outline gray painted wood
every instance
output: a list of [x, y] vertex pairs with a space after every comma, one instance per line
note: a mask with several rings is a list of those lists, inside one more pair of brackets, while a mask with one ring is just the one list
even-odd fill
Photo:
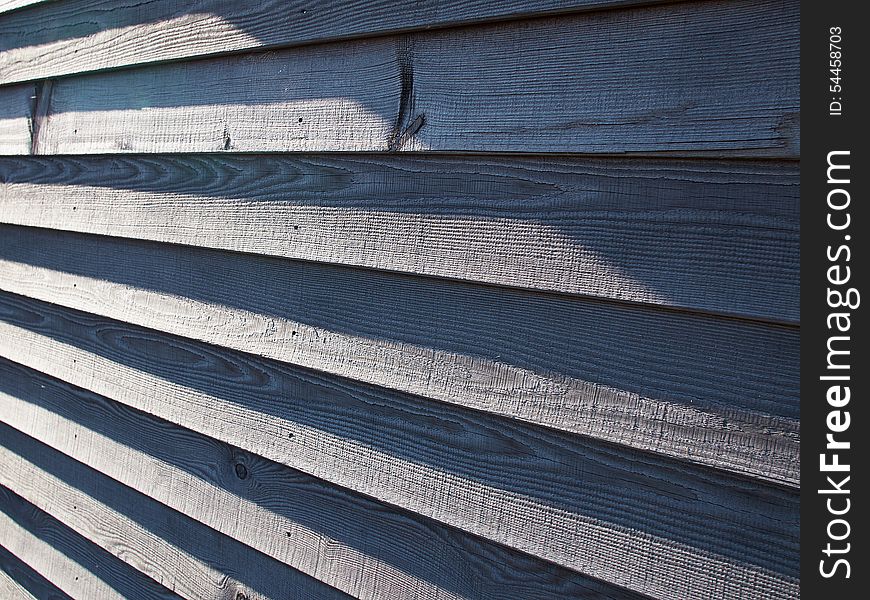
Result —
[[34, 600], [35, 597], [3, 571], [0, 571], [0, 596], [8, 600]]
[[[797, 492], [541, 428], [320, 375], [238, 353], [7, 295], [1, 305], [0, 355], [183, 426], [327, 480], [577, 570], [658, 597], [695, 597], [723, 585], [717, 573], [729, 572], [728, 585], [742, 586], [752, 579], [786, 593], [797, 574]], [[748, 591], [722, 590], [723, 598]]]
[[8, 573], [3, 568], [3, 550], [0, 546], [0, 597], [9, 600], [35, 600], [35, 596], [28, 591], [24, 586], [20, 584]]
[[16, 598], [13, 594], [17, 592], [7, 582], [12, 581], [15, 587], [34, 598], [41, 600], [71, 600], [70, 596], [59, 589], [51, 582], [27, 564], [5, 548], [0, 545], [0, 575], [5, 575], [7, 583], [0, 585], [0, 592], [3, 598]]
[[302, 597], [316, 599], [349, 598], [346, 595], [290, 568], [163, 505], [60, 453], [5, 425], [0, 426], [0, 484], [47, 513], [84, 537], [185, 598], [209, 599], [237, 598], [239, 594], [250, 599]]
[[[89, 598], [110, 599], [138, 598], [153, 600], [179, 599], [176, 595], [139, 572], [124, 561], [92, 543], [53, 517], [0, 485], [0, 531], [8, 553], [19, 558], [16, 574], [21, 574], [34, 593], [41, 599]], [[121, 550], [124, 545], [124, 539], [120, 539], [115, 543]], [[1, 437], [0, 444], [6, 443], [6, 438]], [[5, 433], [8, 428], [1, 426]]]
[[48, 230], [0, 225], [0, 289], [13, 293], [438, 400], [795, 485], [798, 480], [798, 359], [799, 333], [797, 329], [462, 283], [201, 249]]
[[0, 596], [8, 600], [35, 600], [34, 596], [12, 579], [4, 572], [0, 571]]
[[781, 163], [603, 159], [551, 157], [391, 156], [176, 155], [0, 158], [0, 218], [1, 222], [176, 243], [648, 303], [790, 323], [799, 319], [798, 286], [799, 196], [797, 163]]
[[[0, 83], [73, 75], [0, 87], [0, 155], [32, 155], [0, 166], [0, 321], [0, 467], [0, 485], [12, 486], [39, 526], [0, 509], [0, 540], [16, 539], [16, 551], [78, 597], [133, 596], [102, 576], [79, 579], [72, 544], [195, 598], [326, 597], [523, 597], [794, 598], [798, 597], [797, 164], [799, 137], [797, 2], [710, 1], [587, 12], [622, 0], [403, 3], [405, 10], [386, 11], [383, 0], [236, 3], [202, 0], [182, 7], [168, 0], [66, 0], [0, 15]], [[276, 155], [287, 152], [360, 152], [355, 155]], [[0, 0], [2, 12], [31, 1]], [[145, 581], [150, 595], [169, 592]]]
[[41, 154], [74, 154], [140, 152], [287, 151], [451, 151], [601, 153], [647, 153], [795, 157], [799, 155], [798, 40], [798, 4], [789, 0], [769, 0], [761, 2], [700, 2], [619, 10], [302, 47], [289, 50], [177, 63], [58, 80], [52, 89], [47, 124], [40, 128], [38, 149]]
[[32, 120], [35, 108], [36, 88], [35, 84], [22, 84], [0, 88], [0, 155], [11, 155], [30, 154], [31, 148]]
[[[0, 84], [152, 62], [349, 38], [379, 35], [417, 29], [428, 29], [491, 21], [650, 3], [662, 0], [511, 0], [496, 2], [485, 0], [391, 0], [335, 0], [312, 2], [300, 0], [266, 0], [258, 2], [239, 2], [232, 0], [203, 0], [181, 3], [171, 0], [67, 0], [0, 18]], [[32, 4], [35, 0], [0, 0], [0, 13], [16, 5]]]
[[8, 13], [31, 5], [44, 3], [56, 0], [0, 0], [0, 13]]
[[436, 522], [350, 492], [261, 457], [0, 359], [0, 420], [54, 448], [188, 516], [358, 598], [478, 598], [482, 599], [641, 598], [634, 594], [482, 540]]

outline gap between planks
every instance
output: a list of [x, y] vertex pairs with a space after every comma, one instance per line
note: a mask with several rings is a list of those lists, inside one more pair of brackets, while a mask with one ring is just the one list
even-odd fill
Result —
[[[762, 549], [752, 553], [761, 561], [785, 558], [781, 549], [793, 543], [794, 492], [605, 445], [457, 408], [450, 408], [316, 375], [249, 357], [80, 314], [56, 323], [58, 310], [24, 300], [23, 325], [45, 333], [37, 336], [22, 328], [4, 328], [2, 337], [19, 340], [12, 348], [0, 346], [4, 356], [158, 416], [341, 485], [597, 577], [620, 583], [634, 572], [649, 573], [649, 565], [627, 570], [616, 568], [620, 561], [602, 564], [594, 558], [607, 547], [617, 554], [641, 542], [637, 531], [659, 532], [655, 544], [646, 535], [633, 560], [667, 561], [674, 544], [660, 538], [674, 537], [696, 545], [727, 543], [745, 537], [755, 525], [744, 521], [747, 515], [768, 514], [758, 522], [783, 528], [774, 552]], [[674, 508], [675, 519], [650, 520], [648, 515], [666, 513], [677, 497], [709, 497], [709, 501]], [[738, 510], [735, 514], [714, 516], [726, 508], [754, 502], [767, 495], [762, 505]], [[709, 536], [715, 522], [738, 530]], [[674, 494], [650, 495], [650, 490], [677, 485]], [[761, 535], [750, 534], [747, 540], [774, 540], [771, 530]], [[713, 569], [695, 549], [701, 573]], [[149, 351], [133, 365], [128, 360], [145, 348]], [[749, 545], [739, 548], [740, 561], [749, 556]], [[549, 523], [546, 528], [527, 528], [529, 522]], [[577, 552], [593, 539], [597, 540], [589, 552]], [[623, 499], [615, 506], [608, 499], [615, 495]], [[3, 322], [15, 320], [6, 308]], [[601, 519], [617, 525], [600, 528]], [[422, 455], [406, 454], [415, 447]], [[722, 546], [718, 553], [733, 552]]]
[[[50, 117], [40, 132], [39, 153], [49, 154], [250, 151], [446, 151], [611, 153], [642, 152], [793, 158], [799, 157], [797, 4], [787, 0], [759, 2], [690, 2], [386, 37], [155, 66], [57, 79], [52, 94]], [[0, 100], [0, 129], [11, 129], [3, 151], [30, 153], [29, 142], [17, 146], [15, 128], [25, 126], [27, 115], [1, 109], [21, 104], [11, 97]], [[398, 148], [396, 134], [419, 122], [423, 125]], [[0, 89], [0, 96], [19, 93], [14, 86]]]
[[4, 223], [141, 239], [503, 285], [794, 325], [798, 324], [799, 241], [797, 164], [782, 163], [533, 157], [356, 156], [186, 155], [176, 156], [54, 157], [0, 158], [0, 218]]
[[151, 328], [439, 400], [789, 484], [798, 482], [798, 331], [788, 329], [521, 292], [510, 290], [207, 250], [0, 225], [0, 289]]

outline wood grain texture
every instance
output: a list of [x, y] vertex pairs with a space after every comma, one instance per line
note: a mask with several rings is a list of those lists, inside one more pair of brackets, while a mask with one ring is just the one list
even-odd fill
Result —
[[0, 548], [0, 596], [6, 600], [36, 600], [34, 595], [12, 578], [7, 572], [3, 570], [2, 560], [2, 548]]
[[724, 585], [716, 573], [731, 572], [723, 597], [758, 592], [757, 585], [788, 595], [797, 572], [797, 493], [716, 472], [518, 422], [319, 375], [261, 359], [12, 296], [5, 296], [0, 314], [0, 355], [159, 417], [332, 482], [579, 571], [653, 596], [683, 598], [702, 596]]
[[[0, 0], [0, 13], [8, 13], [26, 7], [37, 4], [40, 4], [56, 0]], [[8, 18], [8, 14], [7, 16], [3, 18]]]
[[[246, 598], [349, 598], [346, 595], [207, 527], [4, 425], [0, 425], [0, 484], [63, 523], [79, 534], [183, 597], [210, 599], [237, 598], [240, 593]], [[151, 584], [155, 591], [161, 587]]]
[[[17, 588], [22, 589], [33, 598], [41, 600], [71, 600], [71, 597], [62, 591], [38, 572], [5, 548], [0, 545], [0, 575], [6, 576], [7, 581], [12, 581]], [[16, 598], [14, 588], [10, 589], [10, 584], [0, 584], [0, 592], [3, 598]]]
[[[375, 0], [332, 0], [313, 3], [300, 0], [266, 0], [259, 2], [238, 2], [231, 0], [203, 0], [181, 3], [170, 0], [67, 0], [4, 17], [0, 22], [0, 84], [160, 61], [400, 32], [570, 12], [653, 3], [658, 0], [511, 0], [494, 3], [486, 0], [395, 1]], [[0, 12], [35, 0], [0, 0]]]
[[[147, 577], [122, 560], [92, 543], [53, 517], [0, 485], [0, 530], [7, 551], [17, 557], [24, 567], [18, 570], [40, 599], [95, 598], [111, 600], [129, 598], [179, 600], [178, 596]], [[0, 438], [0, 444], [5, 443], [6, 438]]]
[[379, 503], [248, 452], [0, 359], [0, 421], [219, 531], [358, 598], [447, 598], [514, 599], [530, 598], [637, 599], [641, 596], [601, 583], [552, 564], [536, 560], [414, 514]]
[[799, 196], [797, 163], [496, 157], [390, 156], [178, 155], [174, 156], [50, 157], [0, 158], [0, 222], [152, 240], [640, 302], [790, 323], [799, 319]]
[[23, 84], [0, 88], [0, 155], [14, 155], [29, 154], [31, 150], [32, 120], [35, 108], [36, 88], [35, 84]]
[[49, 118], [40, 132], [40, 154], [78, 154], [135, 152], [296, 151], [451, 151], [599, 153], [646, 153], [794, 157], [799, 156], [798, 41], [798, 4], [790, 0], [738, 1], [689, 3], [602, 12], [301, 47], [289, 50], [185, 62], [59, 79], [52, 90]]
[[788, 328], [454, 282], [201, 249], [48, 230], [0, 225], [0, 289], [155, 329], [443, 401], [790, 484], [798, 482], [798, 330]]

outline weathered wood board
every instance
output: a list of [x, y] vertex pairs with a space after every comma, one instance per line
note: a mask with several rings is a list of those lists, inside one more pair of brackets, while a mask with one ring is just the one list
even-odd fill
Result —
[[33, 125], [33, 119], [36, 109], [36, 84], [21, 84], [0, 88], [0, 155], [14, 155], [27, 154], [31, 152]]
[[[3, 305], [2, 323], [19, 322], [18, 328], [0, 328], [0, 341], [14, 334], [30, 351], [0, 346], [1, 355], [187, 427], [336, 483], [591, 575], [654, 595], [703, 593], [710, 582], [699, 575], [719, 569], [710, 563], [729, 555], [743, 566], [750, 559], [770, 570], [796, 576], [797, 493], [640, 453], [454, 407], [445, 407], [300, 371], [288, 371], [280, 365], [84, 315], [70, 313], [61, 323], [51, 324], [64, 313], [10, 297]], [[671, 574], [688, 570], [685, 589], [672, 588]], [[603, 563], [594, 557], [604, 552], [625, 558]], [[679, 566], [668, 561], [676, 545], [682, 550]], [[632, 579], [637, 572], [646, 574], [642, 581]], [[546, 527], [528, 527], [528, 523], [547, 523]]]
[[[300, 0], [264, 0], [257, 2], [240, 2], [233, 0], [201, 0], [181, 3], [171, 0], [66, 0], [61, 3], [20, 12], [0, 20], [0, 84], [162, 61], [283, 46], [304, 44], [485, 22], [653, 3], [668, 0], [503, 0], [496, 2], [485, 0], [335, 0], [312, 2]], [[45, 0], [0, 0], [0, 12], [40, 2]]]
[[447, 402], [794, 485], [798, 480], [798, 329], [481, 286], [202, 249], [11, 226], [0, 226], [0, 289], [119, 320]]
[[799, 320], [799, 193], [796, 163], [600, 159], [556, 157], [400, 156], [175, 155], [143, 156], [0, 158], [0, 222], [70, 230], [381, 269], [636, 302], [793, 324]]
[[[273, 599], [297, 596], [315, 599], [344, 599], [348, 596], [203, 525], [85, 466], [5, 425], [0, 425], [0, 484], [82, 536], [184, 598], [236, 598], [239, 593], [250, 599]], [[161, 586], [141, 585], [150, 594], [156, 595]]]
[[[93, 543], [50, 515], [34, 506], [4, 487], [0, 485], [0, 530], [5, 547], [3, 562], [13, 566], [15, 575], [28, 585], [30, 590], [41, 599], [94, 598], [116, 600], [133, 597], [151, 600], [179, 600], [179, 596], [171, 592], [110, 552]], [[122, 553], [126, 540], [115, 539], [116, 552]], [[26, 563], [17, 557], [26, 557]], [[7, 440], [0, 438], [0, 445]]]
[[0, 0], [0, 598], [184, 598], [199, 600], [359, 598], [363, 600], [690, 600], [799, 597], [800, 396], [799, 383], [799, 4], [794, 0], [322, 0], [194, 0]]
[[[5, 423], [184, 514], [358, 598], [484, 599], [635, 598], [641, 597], [494, 544], [439, 523], [350, 492], [261, 457], [0, 359], [0, 420]], [[332, 550], [324, 557], [323, 546]]]
[[[55, 0], [0, 0], [0, 13], [6, 13], [20, 9], [32, 5], [53, 1]], [[8, 19], [8, 16], [3, 17]]]
[[19, 590], [23, 589], [32, 598], [48, 600], [71, 600], [70, 596], [59, 589], [50, 581], [4, 547], [0, 545], [0, 570], [7, 580], [3, 589], [4, 597], [17, 598], [14, 594], [18, 593], [15, 588]]
[[799, 152], [798, 7], [788, 0], [769, 0], [761, 2], [699, 2], [584, 14], [296, 48], [288, 50], [176, 63], [55, 80], [46, 103], [50, 109], [34, 143], [39, 154], [61, 154], [247, 151], [387, 151], [629, 153], [678, 155], [798, 157]]

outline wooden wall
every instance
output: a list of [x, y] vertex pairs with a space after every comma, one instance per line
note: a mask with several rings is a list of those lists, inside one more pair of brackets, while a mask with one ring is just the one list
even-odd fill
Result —
[[669, 2], [650, 0], [323, 0], [197, 0], [0, 0], [0, 597], [115, 598], [671, 599], [798, 598], [799, 497], [798, 4], [790, 0]]

